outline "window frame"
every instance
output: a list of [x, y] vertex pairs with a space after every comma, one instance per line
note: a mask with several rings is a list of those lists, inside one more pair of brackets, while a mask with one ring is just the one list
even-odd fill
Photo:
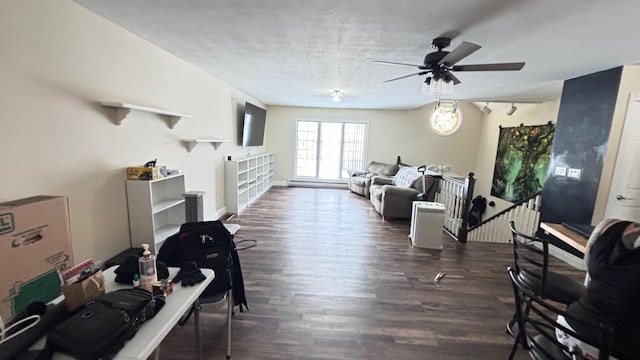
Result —
[[[298, 181], [320, 182], [331, 183], [347, 183], [348, 179], [344, 178], [338, 179], [325, 179], [318, 177], [320, 164], [319, 159], [319, 148], [316, 149], [316, 177], [301, 177], [297, 176], [298, 155], [298, 126], [299, 122], [335, 123], [343, 124], [340, 141], [341, 145], [340, 157], [340, 162], [342, 165], [342, 157], [344, 146], [344, 124], [364, 124], [365, 126], [363, 145], [362, 167], [364, 168], [367, 162], [368, 144], [370, 125], [370, 120], [346, 119], [333, 119], [313, 118], [301, 117], [292, 119], [294, 123], [293, 156], [293, 180]], [[320, 143], [321, 134], [318, 130], [317, 144]], [[356, 170], [354, 169], [345, 169], [348, 170]]]

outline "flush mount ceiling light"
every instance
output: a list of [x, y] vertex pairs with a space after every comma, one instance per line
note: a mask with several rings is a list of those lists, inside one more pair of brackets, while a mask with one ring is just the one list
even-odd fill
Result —
[[433, 132], [442, 136], [448, 136], [453, 134], [458, 131], [461, 126], [463, 118], [462, 112], [455, 101], [437, 101], [436, 106], [431, 116], [429, 124]]
[[511, 108], [510, 106], [509, 110], [505, 113], [509, 116], [513, 115], [518, 108], [513, 104], [515, 103], [512, 103]]
[[487, 115], [489, 115], [492, 111], [493, 110], [488, 107], [488, 105], [489, 104], [487, 101], [486, 105], [483, 106], [480, 110]]
[[336, 102], [336, 103], [341, 101], [342, 99], [342, 94], [340, 90], [336, 89], [334, 90], [332, 90], [332, 94], [330, 96], [331, 101]]

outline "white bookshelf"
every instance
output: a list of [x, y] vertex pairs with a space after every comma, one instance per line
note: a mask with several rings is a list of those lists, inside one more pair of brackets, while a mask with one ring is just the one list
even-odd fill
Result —
[[177, 174], [160, 179], [148, 181], [142, 180], [126, 180], [127, 199], [128, 203], [131, 247], [139, 247], [145, 243], [149, 244], [150, 251], [155, 255], [166, 238], [178, 232], [180, 225], [185, 222], [185, 181], [184, 174]]
[[240, 159], [228, 160], [225, 163], [225, 184], [226, 206], [228, 212], [233, 213], [238, 213], [248, 206], [272, 186], [274, 173], [274, 157], [272, 153], [265, 153]]

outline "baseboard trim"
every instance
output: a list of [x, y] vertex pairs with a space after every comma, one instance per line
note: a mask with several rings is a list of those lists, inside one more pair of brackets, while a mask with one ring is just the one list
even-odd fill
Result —
[[205, 220], [209, 221], [212, 221], [220, 219], [224, 217], [227, 213], [226, 206], [219, 209], [211, 216], [207, 219]]
[[344, 183], [320, 182], [316, 181], [302, 180], [290, 180], [287, 182], [287, 186], [292, 187], [306, 187], [321, 188], [344, 189], [348, 189], [348, 184]]

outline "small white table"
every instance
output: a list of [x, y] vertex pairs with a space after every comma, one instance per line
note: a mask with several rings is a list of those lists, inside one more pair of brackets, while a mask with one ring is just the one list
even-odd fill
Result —
[[[204, 281], [193, 286], [184, 287], [180, 284], [174, 284], [173, 291], [166, 299], [164, 307], [151, 319], [143, 323], [133, 338], [125, 343], [124, 347], [119, 351], [113, 359], [120, 360], [145, 360], [155, 351], [166, 336], [177, 323], [183, 314], [187, 312], [215, 277], [214, 271], [210, 269], [200, 269], [206, 277]], [[108, 292], [132, 287], [115, 282], [115, 271], [117, 265], [103, 271], [105, 279], [105, 289]], [[53, 360], [64, 359], [74, 359], [70, 356], [57, 352], [53, 356]], [[170, 280], [176, 275], [180, 268], [169, 267]], [[199, 326], [197, 315], [195, 318], [196, 334], [199, 334]], [[195, 339], [198, 354], [200, 354], [200, 339]]]

